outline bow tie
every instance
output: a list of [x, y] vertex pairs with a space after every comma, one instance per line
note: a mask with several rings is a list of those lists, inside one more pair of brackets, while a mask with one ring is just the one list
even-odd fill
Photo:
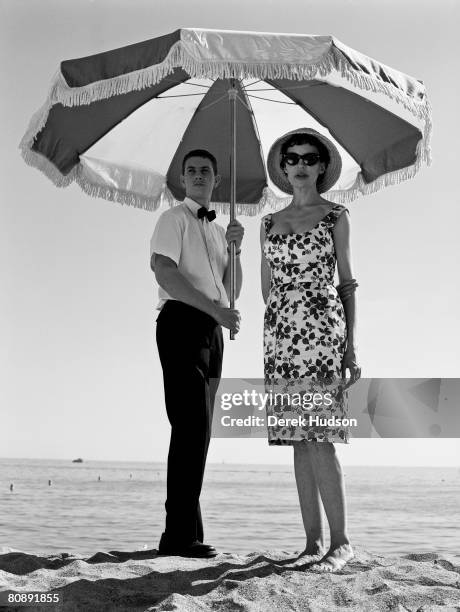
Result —
[[197, 210], [197, 217], [200, 219], [206, 216], [209, 222], [213, 221], [216, 217], [216, 213], [214, 210], [208, 211], [204, 206]]

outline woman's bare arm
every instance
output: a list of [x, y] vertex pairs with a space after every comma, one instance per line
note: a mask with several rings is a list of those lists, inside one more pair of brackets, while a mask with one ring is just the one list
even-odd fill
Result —
[[[344, 211], [339, 217], [334, 227], [333, 233], [339, 279], [341, 284], [353, 279], [351, 249], [350, 242], [351, 230], [348, 212]], [[343, 302], [345, 314], [347, 330], [347, 343], [345, 353], [342, 362], [342, 374], [344, 377], [348, 368], [350, 371], [351, 376], [350, 385], [360, 377], [361, 370], [357, 363], [357, 359], [356, 352], [357, 348], [356, 337], [356, 327], [357, 323], [356, 310], [356, 294], [354, 290]]]
[[[351, 233], [350, 220], [347, 211], [344, 211], [339, 217], [334, 227], [333, 233], [339, 279], [341, 284], [353, 279], [350, 240]], [[356, 295], [354, 291], [343, 303], [345, 312], [347, 327], [347, 347], [356, 348]]]

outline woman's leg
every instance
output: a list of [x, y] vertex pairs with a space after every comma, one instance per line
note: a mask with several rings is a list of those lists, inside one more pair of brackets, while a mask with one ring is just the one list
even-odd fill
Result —
[[295, 475], [302, 517], [306, 535], [306, 547], [304, 554], [322, 557], [324, 549], [324, 538], [322, 520], [321, 502], [317, 483], [315, 477], [311, 459], [310, 445], [315, 443], [301, 441], [293, 443], [294, 449], [294, 461]]
[[311, 444], [311, 457], [313, 470], [330, 528], [330, 548], [322, 560], [315, 568], [325, 571], [336, 571], [342, 568], [353, 556], [353, 551], [348, 538], [346, 522], [345, 488], [342, 470], [333, 444], [328, 442], [317, 442]]

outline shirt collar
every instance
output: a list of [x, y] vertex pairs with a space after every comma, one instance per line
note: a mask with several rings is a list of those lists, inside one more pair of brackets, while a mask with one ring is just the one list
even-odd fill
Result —
[[197, 217], [197, 211], [203, 206], [192, 199], [188, 197], [185, 197], [183, 201], [183, 202], [187, 207], [193, 215], [196, 219]]

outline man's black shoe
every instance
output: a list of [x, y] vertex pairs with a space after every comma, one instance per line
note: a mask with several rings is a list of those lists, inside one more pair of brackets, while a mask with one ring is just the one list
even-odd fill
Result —
[[179, 556], [194, 558], [210, 558], [214, 557], [218, 554], [216, 549], [212, 546], [196, 541], [188, 545], [182, 546], [175, 545], [173, 546], [164, 544], [161, 540], [158, 551], [158, 555]]

